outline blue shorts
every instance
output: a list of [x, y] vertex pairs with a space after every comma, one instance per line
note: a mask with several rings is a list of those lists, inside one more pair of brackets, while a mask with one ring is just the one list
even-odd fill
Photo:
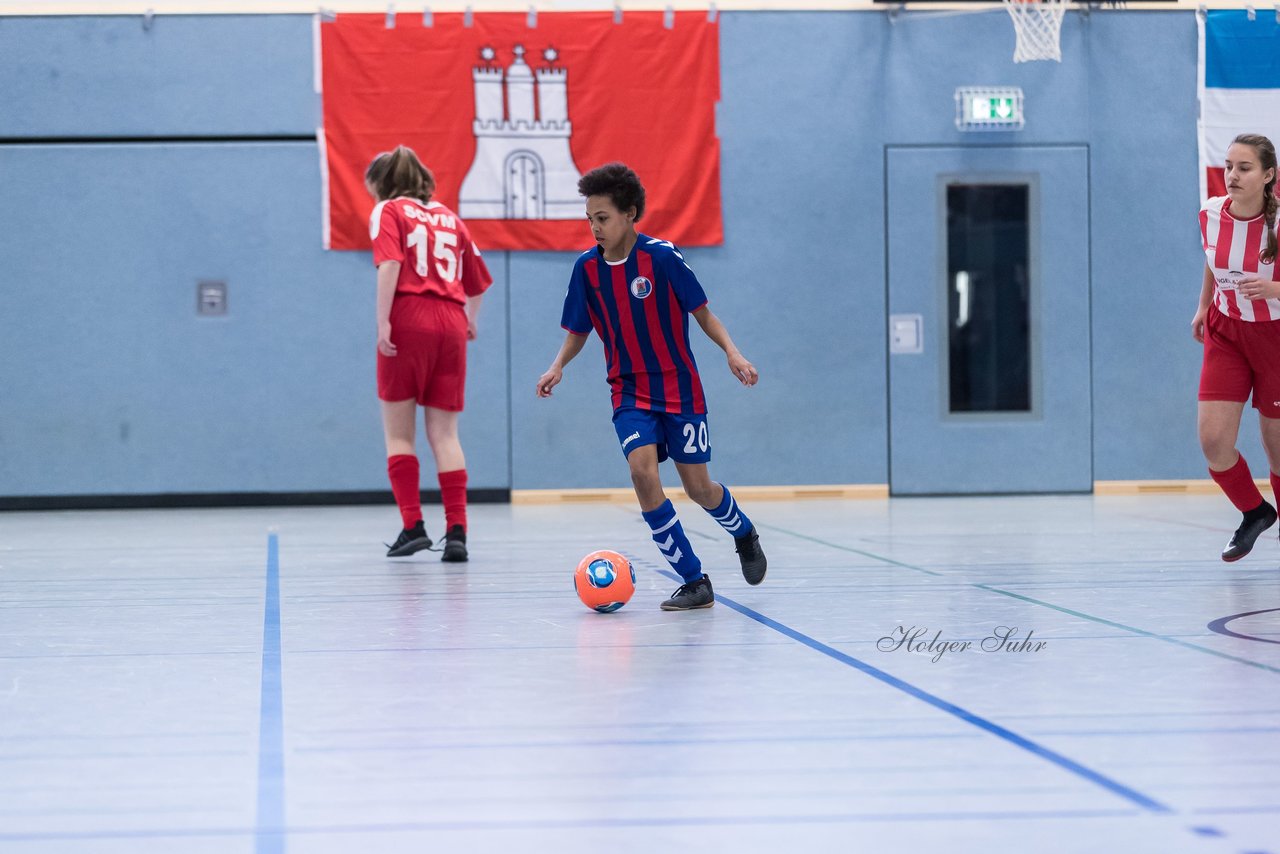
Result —
[[682, 463], [707, 463], [711, 457], [706, 414], [675, 414], [625, 407], [614, 411], [613, 422], [625, 457], [634, 449], [647, 445], [656, 445], [659, 463], [669, 458]]

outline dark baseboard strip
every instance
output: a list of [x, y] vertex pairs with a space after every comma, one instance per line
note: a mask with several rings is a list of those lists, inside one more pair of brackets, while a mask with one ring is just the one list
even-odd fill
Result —
[[[394, 504], [393, 494], [389, 491], [213, 493], [35, 496], [0, 496], [0, 511], [204, 508], [320, 506]], [[468, 489], [469, 503], [510, 503], [511, 493], [509, 489]], [[441, 504], [440, 490], [422, 490], [422, 501], [426, 504]]]
[[26, 137], [0, 136], [0, 146], [19, 145], [92, 145], [135, 144], [160, 145], [226, 143], [281, 143], [316, 142], [316, 134], [241, 134], [237, 135], [168, 135], [146, 136], [56, 136]]

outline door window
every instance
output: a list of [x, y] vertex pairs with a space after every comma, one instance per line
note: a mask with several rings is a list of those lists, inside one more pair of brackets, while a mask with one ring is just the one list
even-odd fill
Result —
[[1032, 409], [1031, 334], [1031, 307], [1029, 203], [1030, 189], [1027, 184], [949, 184], [946, 189], [946, 227], [949, 405], [950, 413], [1026, 413]]

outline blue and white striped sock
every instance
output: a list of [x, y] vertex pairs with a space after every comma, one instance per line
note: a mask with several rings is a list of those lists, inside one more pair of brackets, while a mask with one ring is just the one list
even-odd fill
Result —
[[643, 511], [642, 515], [651, 529], [651, 536], [666, 560], [686, 583], [695, 581], [703, 576], [699, 559], [695, 554], [670, 500], [651, 511]]
[[725, 530], [737, 539], [746, 536], [753, 530], [753, 523], [738, 506], [727, 487], [721, 484], [723, 491], [722, 501], [715, 509], [704, 508], [721, 526]]

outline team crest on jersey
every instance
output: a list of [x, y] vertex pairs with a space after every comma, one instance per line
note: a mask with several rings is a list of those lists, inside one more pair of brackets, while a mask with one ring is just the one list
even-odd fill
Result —
[[653, 291], [653, 284], [649, 279], [643, 276], [638, 276], [631, 281], [630, 286], [630, 291], [633, 296], [639, 299], [643, 299], [649, 296]]
[[1224, 290], [1238, 290], [1240, 283], [1245, 275], [1241, 272], [1232, 270], [1225, 276], [1219, 276], [1215, 277], [1219, 287]]

